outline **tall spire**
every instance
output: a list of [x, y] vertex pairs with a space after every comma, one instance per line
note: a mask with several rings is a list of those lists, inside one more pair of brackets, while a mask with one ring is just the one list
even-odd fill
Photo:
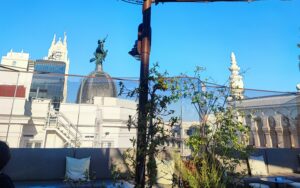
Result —
[[56, 35], [55, 33], [52, 41], [51, 46], [54, 46], [56, 41]]
[[[55, 33], [50, 47], [48, 51], [48, 55], [43, 59], [48, 60], [55, 61], [64, 62], [66, 66], [65, 67], [65, 74], [68, 74], [69, 72], [69, 66], [70, 62], [68, 56], [68, 52], [66, 42], [67, 44], [67, 38], [65, 32], [63, 42], [61, 37], [60, 36], [58, 41], [56, 41], [56, 35]], [[68, 78], [66, 75], [64, 82], [64, 87], [63, 91], [64, 101], [66, 100], [67, 92], [67, 82]]]
[[231, 56], [231, 65], [229, 69], [231, 73], [230, 80], [230, 98], [234, 100], [238, 99], [242, 99], [245, 97], [243, 96], [244, 90], [244, 85], [242, 76], [239, 75], [239, 71], [240, 69], [238, 65], [237, 64], [236, 58], [234, 53], [232, 51]]
[[240, 69], [237, 65], [236, 57], [235, 56], [234, 52], [232, 52], [231, 55], [231, 67], [228, 69], [231, 71], [232, 75], [239, 75], [239, 71]]
[[67, 36], [65, 31], [64, 34], [64, 41], [63, 42], [64, 46], [67, 46]]
[[231, 52], [231, 60], [232, 64], [238, 64], [236, 62], [236, 58], [234, 52]]
[[48, 59], [56, 61], [60, 61], [67, 62], [69, 61], [68, 57], [67, 44], [66, 46], [67, 40], [67, 38], [65, 33], [64, 33], [64, 42], [60, 36], [57, 42], [56, 39], [56, 35], [55, 33], [50, 47], [48, 51], [48, 56], [43, 59], [49, 60]]

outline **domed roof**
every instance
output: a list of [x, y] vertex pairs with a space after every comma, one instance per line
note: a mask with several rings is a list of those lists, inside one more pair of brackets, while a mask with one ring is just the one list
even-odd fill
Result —
[[[83, 80], [82, 84], [79, 89], [77, 95], [77, 102], [86, 103], [93, 103], [93, 98], [96, 97], [117, 97], [117, 93], [115, 84], [113, 80], [109, 74], [105, 73], [102, 69], [99, 70], [95, 69], [97, 70], [92, 72]], [[79, 98], [81, 92], [81, 100], [80, 102]]]

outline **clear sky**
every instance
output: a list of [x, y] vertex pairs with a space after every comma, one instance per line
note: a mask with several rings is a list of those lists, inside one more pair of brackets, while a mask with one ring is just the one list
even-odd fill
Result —
[[[283, 1], [275, 0], [265, 0], [260, 2], [248, 3], [167, 3], [152, 7], [152, 40], [151, 63], [159, 62], [162, 70], [166, 70], [172, 75], [183, 73], [191, 74], [196, 66], [206, 67], [206, 71], [202, 78], [210, 77], [220, 84], [225, 83], [229, 76], [230, 52], [235, 52], [238, 63], [241, 68], [245, 72], [244, 77], [245, 87], [251, 88], [287, 91], [295, 91], [296, 84], [300, 82], [300, 73], [298, 67], [298, 56], [300, 52], [296, 44], [300, 42], [300, 0]], [[109, 51], [103, 69], [115, 77], [138, 77], [140, 63], [127, 54], [137, 37], [137, 26], [142, 21], [141, 6], [124, 3], [119, 0], [0, 0], [0, 56], [5, 55], [9, 50], [30, 52], [31, 59], [40, 59], [47, 55], [54, 33], [59, 37], [63, 37], [63, 33], [67, 32], [70, 63], [70, 73], [85, 75], [94, 70], [94, 65], [88, 62], [97, 46], [97, 40], [108, 35], [106, 47]]]

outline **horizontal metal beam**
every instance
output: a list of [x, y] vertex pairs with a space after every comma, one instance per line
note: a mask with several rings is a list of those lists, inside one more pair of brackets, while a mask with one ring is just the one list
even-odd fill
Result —
[[[156, 4], [163, 3], [181, 2], [193, 2], [204, 3], [221, 2], [245, 2], [262, 1], [260, 0], [151, 0], [151, 2]], [[141, 5], [143, 4], [145, 0], [121, 0], [128, 3]]]
[[160, 3], [176, 2], [199, 2], [203, 3], [216, 2], [248, 2], [259, 1], [257, 0], [153, 0], [153, 2], [157, 4]]

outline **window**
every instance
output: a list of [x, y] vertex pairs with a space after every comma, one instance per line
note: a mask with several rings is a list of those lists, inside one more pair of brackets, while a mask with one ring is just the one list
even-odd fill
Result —
[[103, 141], [102, 144], [102, 148], [112, 148], [113, 146], [113, 142], [111, 141]]
[[179, 149], [181, 146], [181, 142], [178, 142], [177, 144]]
[[87, 135], [89, 136], [85, 136], [85, 138], [91, 139], [95, 137], [93, 136]]
[[191, 131], [192, 130], [188, 129], [186, 130], [185, 131], [186, 135], [190, 136], [191, 135]]
[[28, 148], [33, 148], [33, 143], [29, 142], [27, 142], [25, 147]]
[[191, 136], [195, 134], [197, 130], [195, 127], [190, 127], [190, 128], [185, 130], [186, 134], [186, 135]]
[[35, 148], [41, 148], [41, 142], [36, 142], [35, 144]]
[[23, 135], [23, 137], [29, 138], [33, 138], [33, 135]]
[[25, 148], [41, 148], [42, 144], [42, 142], [40, 141], [28, 141], [26, 142], [25, 143]]

